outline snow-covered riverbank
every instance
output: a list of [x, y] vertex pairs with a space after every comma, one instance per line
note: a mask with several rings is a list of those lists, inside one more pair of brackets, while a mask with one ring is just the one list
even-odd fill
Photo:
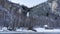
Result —
[[[35, 32], [31, 30], [27, 30], [27, 28], [24, 28], [16, 29], [16, 31], [10, 31], [6, 29], [8, 28], [4, 27], [3, 27], [1, 31], [0, 29], [0, 32]], [[51, 33], [54, 32], [52, 33], [60, 32], [60, 29], [51, 29], [39, 28], [33, 28], [38, 32], [46, 32], [44, 33], [51, 32]]]

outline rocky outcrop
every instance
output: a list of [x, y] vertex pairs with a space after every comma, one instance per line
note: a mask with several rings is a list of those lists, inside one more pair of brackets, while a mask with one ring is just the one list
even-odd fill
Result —
[[48, 1], [43, 3], [31, 8], [30, 13], [30, 17], [34, 17], [32, 18], [39, 20], [36, 22], [41, 23], [39, 25], [41, 26], [48, 25], [49, 27], [58, 28], [60, 27], [59, 23], [60, 24], [59, 22], [60, 20], [57, 19], [60, 19], [59, 16], [60, 18], [59, 14], [60, 14], [59, 8], [60, 10], [59, 6], [60, 8], [60, 4], [59, 0], [48, 0]]
[[[27, 12], [29, 9], [29, 8], [23, 5], [16, 4], [8, 1], [9, 0], [0, 0], [0, 17], [1, 15], [0, 19], [0, 23], [2, 27], [8, 27], [10, 29], [11, 27], [13, 31], [16, 27], [21, 27], [23, 25], [27, 16], [26, 17]], [[22, 25], [20, 25], [21, 23]], [[7, 24], [8, 24], [8, 25], [7, 26]]]
[[[38, 5], [31, 8], [25, 7], [27, 6], [17, 4], [10, 2], [7, 0], [0, 0], [0, 26], [4, 27], [8, 27], [8, 29], [12, 28], [12, 30], [15, 30], [18, 26], [18, 28], [22, 27], [26, 27], [30, 29], [30, 28], [33, 29], [33, 27], [37, 26], [42, 27], [44, 27], [44, 25], [48, 25], [49, 27], [56, 28], [60, 28], [60, 10], [59, 12], [60, 8], [60, 5], [59, 0], [58, 1], [54, 0], [48, 0], [48, 1]], [[27, 18], [27, 12], [29, 12], [29, 16]], [[8, 24], [8, 25], [7, 26], [7, 24]]]

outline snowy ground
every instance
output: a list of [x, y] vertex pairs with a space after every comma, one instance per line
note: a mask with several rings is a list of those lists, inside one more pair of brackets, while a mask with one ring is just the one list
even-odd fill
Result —
[[36, 32], [60, 32], [60, 29], [50, 29], [40, 28], [36, 28], [34, 29], [38, 31]]
[[[1, 31], [0, 29], [0, 33], [3, 32], [17, 32], [15, 33], [22, 32], [35, 32], [31, 30], [27, 30], [27, 28], [24, 28], [16, 29], [16, 31], [8, 31], [6, 27], [3, 27]], [[49, 32], [57, 33], [55, 32], [60, 32], [60, 29], [49, 29], [41, 28], [37, 27], [39, 28], [33, 28], [38, 32], [46, 32], [44, 33], [48, 32], [51, 33]]]
[[[38, 32], [60, 32], [60, 29], [51, 29], [39, 28], [33, 28]], [[22, 31], [27, 32], [33, 32], [35, 31], [24, 29], [25, 30], [19, 29], [16, 30], [19, 31], [24, 32]]]

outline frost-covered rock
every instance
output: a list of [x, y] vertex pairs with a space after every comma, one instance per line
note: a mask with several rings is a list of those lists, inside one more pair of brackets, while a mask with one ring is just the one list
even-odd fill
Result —
[[10, 31], [6, 28], [8, 27], [3, 27], [2, 30], [5, 31]]

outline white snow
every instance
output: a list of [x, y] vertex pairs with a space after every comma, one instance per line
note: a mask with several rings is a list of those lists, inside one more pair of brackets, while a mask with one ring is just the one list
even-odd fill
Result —
[[2, 27], [2, 29], [0, 29], [0, 31], [8, 31], [7, 28], [8, 27]]
[[7, 27], [3, 27], [2, 30], [7, 30]]
[[2, 30], [0, 30], [0, 31], [4, 31]]
[[28, 28], [19, 28], [21, 29], [16, 29], [16, 31], [25, 32], [33, 32], [35, 31], [29, 30], [26, 29]]
[[[37, 27], [39, 28], [33, 28], [38, 32], [46, 32], [44, 33], [49, 32], [60, 32], [60, 29], [48, 29]], [[19, 28], [21, 29], [17, 29], [16, 31], [25, 32], [33, 32], [35, 31], [25, 29]]]
[[34, 29], [38, 31], [36, 32], [60, 32], [60, 29], [51, 29], [39, 28], [35, 28]]
[[44, 25], [44, 27], [48, 27], [48, 25]]
[[19, 31], [22, 32], [35, 32], [31, 30], [17, 30], [19, 33]]
[[[48, 29], [37, 27], [39, 28], [33, 28], [38, 32], [45, 32], [45, 33], [49, 32], [53, 33], [60, 32], [60, 29]], [[31, 30], [27, 30], [27, 28], [21, 28], [19, 29], [15, 29], [17, 30], [12, 32], [35, 32]], [[0, 29], [0, 32], [7, 31], [7, 32], [11, 32], [12, 31], [8, 31], [6, 27], [3, 27], [1, 31]]]

